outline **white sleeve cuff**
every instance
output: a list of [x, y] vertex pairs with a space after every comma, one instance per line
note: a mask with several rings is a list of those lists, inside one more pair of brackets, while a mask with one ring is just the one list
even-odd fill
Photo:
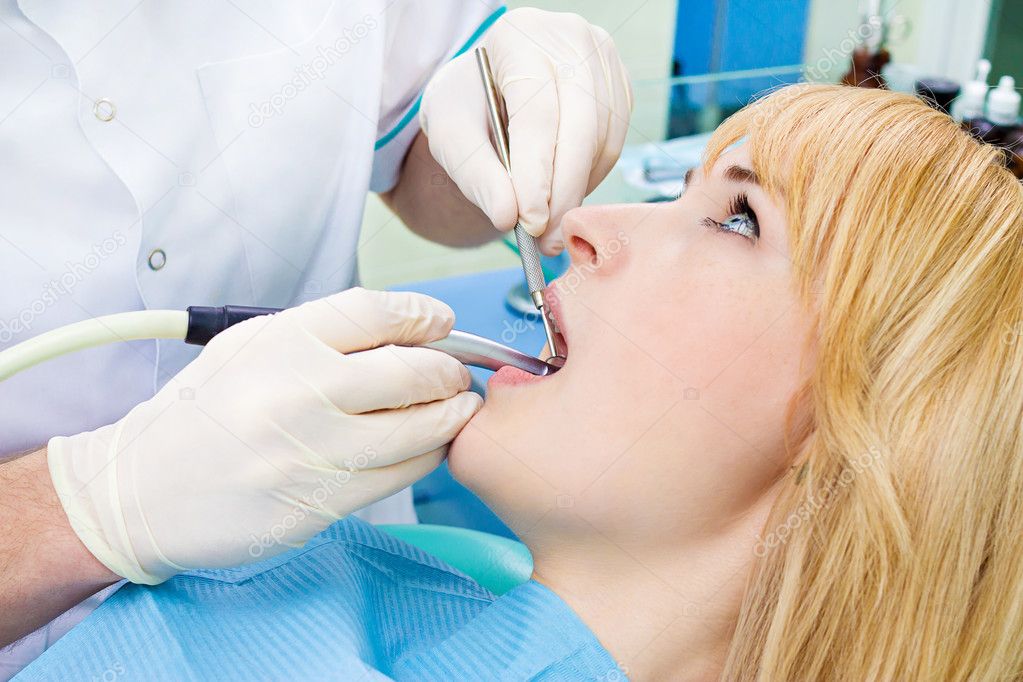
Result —
[[[470, 11], [463, 2], [457, 4], [457, 11], [449, 12], [447, 25], [456, 27], [452, 36], [441, 43], [444, 57], [436, 62], [436, 66], [426, 73], [414, 78], [413, 91], [405, 98], [406, 104], [399, 118], [397, 109], [382, 112], [380, 122], [383, 127], [394, 121], [375, 143], [374, 158], [369, 188], [375, 192], [385, 192], [393, 188], [398, 180], [404, 158], [420, 129], [418, 115], [422, 97], [422, 92], [436, 68], [471, 49], [507, 9], [502, 3], [491, 0], [478, 3], [478, 9]], [[457, 36], [466, 35], [468, 29], [462, 26], [474, 28], [455, 51], [448, 47], [452, 44], [457, 44]], [[422, 41], [400, 41], [411, 49], [423, 50]], [[385, 78], [401, 77], [387, 71], [385, 66]], [[402, 21], [402, 16], [395, 16], [394, 21]], [[417, 31], [417, 26], [405, 27]], [[426, 0], [433, 3], [437, 0]]]

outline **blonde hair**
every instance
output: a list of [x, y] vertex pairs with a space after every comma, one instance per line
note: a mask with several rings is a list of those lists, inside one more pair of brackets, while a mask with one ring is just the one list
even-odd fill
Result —
[[787, 210], [792, 265], [801, 300], [817, 310], [817, 364], [800, 395], [812, 416], [793, 456], [798, 469], [783, 483], [764, 532], [777, 529], [776, 542], [754, 561], [723, 677], [742, 680], [906, 680], [1023, 679], [1023, 187], [1003, 166], [999, 149], [975, 141], [947, 116], [910, 95], [841, 86], [800, 84], [781, 89], [738, 112], [716, 131], [705, 156], [705, 173], [726, 148], [746, 137], [755, 173]]

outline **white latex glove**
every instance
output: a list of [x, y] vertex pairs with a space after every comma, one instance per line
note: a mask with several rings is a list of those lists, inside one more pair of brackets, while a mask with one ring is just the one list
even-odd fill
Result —
[[609, 33], [574, 14], [549, 12], [524, 7], [507, 13], [487, 32], [480, 43], [487, 51], [495, 80], [505, 100], [509, 119], [509, 143], [512, 168], [510, 180], [491, 141], [485, 95], [473, 49], [440, 68], [425, 90], [420, 111], [421, 127], [428, 137], [431, 153], [469, 200], [483, 210], [500, 231], [511, 230], [519, 217], [525, 230], [540, 238], [541, 251], [552, 256], [564, 248], [560, 225], [565, 212], [576, 207], [606, 177], [622, 151], [633, 103], [629, 78]]
[[449, 443], [481, 406], [480, 396], [467, 391], [470, 375], [461, 363], [439, 351], [408, 346], [444, 338], [455, 320], [449, 306], [423, 295], [353, 289], [273, 315], [246, 320], [215, 337], [199, 355], [151, 399], [137, 406], [118, 422], [89, 433], [51, 439], [47, 448], [51, 478], [72, 526], [87, 548], [112, 571], [136, 583], [156, 584], [185, 569], [228, 567], [251, 562], [302, 544], [337, 519], [403, 488], [427, 474], [443, 460]]

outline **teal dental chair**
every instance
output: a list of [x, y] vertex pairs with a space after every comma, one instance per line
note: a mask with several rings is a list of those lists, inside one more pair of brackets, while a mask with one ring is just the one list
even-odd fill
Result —
[[464, 528], [426, 524], [393, 524], [376, 526], [378, 529], [420, 549], [466, 574], [498, 596], [529, 579], [533, 568], [532, 557], [524, 544], [511, 539], [479, 531]]

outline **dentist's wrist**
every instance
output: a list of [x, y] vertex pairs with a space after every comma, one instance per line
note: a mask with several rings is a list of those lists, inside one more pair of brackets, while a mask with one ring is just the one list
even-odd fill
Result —
[[110, 570], [91, 553], [73, 530], [67, 515], [59, 499], [51, 477], [47, 461], [47, 452], [45, 448], [22, 459], [34, 458], [25, 465], [31, 467], [33, 478], [39, 481], [39, 508], [40, 512], [39, 525], [41, 534], [56, 551], [46, 551], [46, 559], [51, 565], [53, 570], [73, 571], [69, 575], [75, 575], [81, 583], [99, 589], [120, 580], [121, 576]]
[[[140, 584], [159, 584], [178, 571], [172, 568], [155, 576], [140, 565], [139, 551], [149, 545], [135, 546], [127, 530], [129, 506], [112, 484], [119, 466], [119, 444], [124, 420], [92, 431], [71, 436], [51, 438], [47, 446], [47, 461], [51, 483], [71, 531], [89, 555], [115, 576]], [[134, 540], [144, 542], [145, 535], [138, 535]]]
[[15, 615], [0, 619], [0, 647], [13, 642], [47, 623], [78, 603], [120, 579], [93, 556], [79, 540], [72, 529], [51, 482], [44, 449], [0, 465], [0, 488], [3, 492], [0, 509], [0, 613]]

